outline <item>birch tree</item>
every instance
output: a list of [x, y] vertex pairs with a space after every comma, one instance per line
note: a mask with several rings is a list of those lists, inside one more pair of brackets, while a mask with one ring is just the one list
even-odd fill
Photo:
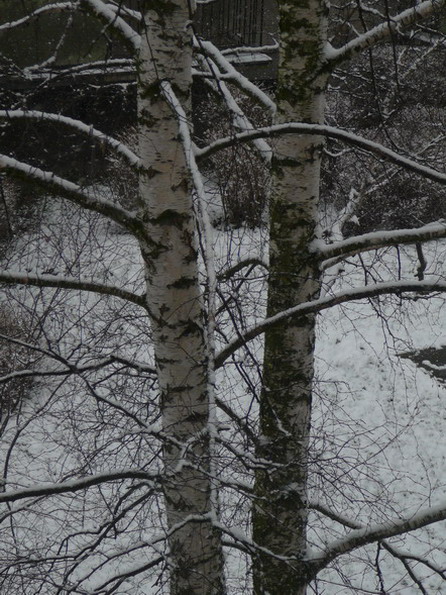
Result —
[[[0, 275], [13, 305], [22, 286], [22, 304], [38, 321], [39, 332], [26, 340], [22, 332], [8, 338], [24, 352], [35, 353], [14, 372], [4, 369], [2, 383], [34, 378], [37, 394], [44, 378], [51, 379], [38, 397], [9, 414], [5, 428], [2, 504], [5, 545], [0, 583], [8, 593], [137, 593], [158, 592], [212, 594], [237, 592], [305, 594], [332, 564], [367, 545], [378, 544], [398, 560], [420, 592], [428, 592], [409, 563], [413, 558], [444, 579], [444, 571], [425, 556], [399, 550], [390, 539], [446, 519], [444, 500], [405, 516], [400, 504], [395, 518], [364, 524], [310, 499], [312, 406], [315, 391], [314, 356], [316, 315], [335, 306], [384, 295], [428, 296], [446, 291], [444, 276], [396, 278], [323, 295], [331, 267], [367, 252], [445, 239], [446, 228], [442, 220], [416, 228], [373, 233], [328, 243], [318, 236], [322, 150], [327, 137], [444, 186], [446, 174], [418, 157], [325, 123], [327, 85], [334, 70], [359, 54], [444, 11], [444, 2], [428, 0], [394, 15], [366, 7], [365, 31], [359, 34], [353, 21], [349, 40], [335, 49], [328, 41], [328, 6], [320, 0], [294, 5], [279, 1], [280, 61], [275, 101], [241, 74], [209, 40], [193, 38], [193, 6], [184, 0], [155, 2], [140, 0], [138, 7], [100, 0], [32, 4], [23, 15], [0, 24], [0, 34], [16, 30], [47, 13], [67, 15], [66, 28], [74, 12], [84, 11], [108, 33], [116, 34], [134, 58], [138, 92], [138, 147], [132, 147], [75, 118], [25, 107], [18, 99], [0, 111], [5, 126], [31, 121], [59, 126], [106, 148], [139, 177], [135, 210], [93, 185], [83, 185], [19, 159], [13, 151], [0, 155], [2, 173], [43, 190], [50, 203], [70, 205], [60, 208], [65, 222], [54, 235], [67, 233], [71, 219], [87, 217], [92, 233], [79, 232], [78, 251], [67, 254], [62, 240], [50, 269], [44, 257], [19, 270], [13, 256]], [[234, 261], [230, 253], [221, 267], [209, 212], [209, 196], [201, 167], [226, 146], [250, 142], [272, 172], [268, 262], [258, 256]], [[198, 148], [191, 139], [191, 93], [193, 76], [199, 76], [219, 95], [234, 123], [234, 134]], [[273, 125], [256, 129], [234, 99], [233, 86], [273, 115]], [[337, 539], [328, 531], [325, 544], [310, 545], [307, 535], [311, 510], [343, 527]], [[228, 397], [219, 373], [226, 366], [260, 401], [246, 407], [237, 403], [237, 385]], [[258, 280], [268, 269], [266, 316], [259, 314]], [[253, 580], [232, 579], [234, 552], [248, 560], [244, 573]], [[25, 75], [47, 77], [54, 55], [26, 69]], [[122, 231], [123, 243], [104, 234], [106, 220]], [[122, 270], [128, 249], [131, 273], [119, 280], [113, 270]], [[264, 363], [257, 354], [264, 336]], [[72, 299], [62, 310], [64, 294]], [[68, 431], [62, 440], [58, 426]], [[79, 67], [67, 69], [75, 77]], [[111, 59], [109, 67], [123, 65]]]

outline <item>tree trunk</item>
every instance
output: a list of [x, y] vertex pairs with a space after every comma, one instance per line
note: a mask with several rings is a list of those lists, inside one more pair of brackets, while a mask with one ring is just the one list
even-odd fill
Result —
[[[310, 577], [305, 563], [307, 518], [307, 481], [311, 419], [315, 317], [311, 315], [289, 320], [267, 331], [265, 338], [264, 385], [260, 409], [260, 436], [258, 456], [269, 461], [272, 469], [257, 472], [255, 491], [256, 499], [253, 511], [253, 533], [255, 542], [269, 552], [260, 552], [254, 563], [254, 590], [256, 594], [283, 594], [304, 595]], [[320, 289], [319, 271], [309, 248], [315, 233], [319, 192], [322, 138], [303, 136], [284, 137], [276, 144], [276, 156], [273, 165], [273, 187], [271, 211], [271, 250], [268, 307], [268, 316], [317, 297]], [[281, 42], [278, 89], [278, 123], [289, 121], [322, 123], [324, 118], [324, 96], [327, 78], [321, 68], [321, 57], [326, 38], [327, 9], [322, 0], [310, 0], [304, 3], [279, 2]], [[292, 559], [280, 561], [279, 556]]]
[[164, 490], [169, 537], [172, 594], [223, 594], [223, 559], [219, 533], [212, 526], [215, 513], [212, 503], [210, 481], [206, 474], [209, 469], [210, 453], [208, 430], [209, 413], [208, 392], [208, 355], [204, 325], [203, 305], [198, 279], [195, 225], [188, 173], [178, 132], [178, 122], [161, 91], [160, 82], [168, 80], [187, 112], [190, 105], [192, 52], [190, 18], [186, 0], [152, 2], [144, 1], [146, 29], [142, 36], [139, 64], [139, 117], [140, 125], [139, 146], [143, 169], [140, 179], [140, 206], [144, 230], [140, 242], [146, 268], [147, 302], [152, 324], [153, 339], [161, 396], [161, 408], [164, 432], [169, 438], [164, 447], [164, 464], [172, 479], [165, 482]]

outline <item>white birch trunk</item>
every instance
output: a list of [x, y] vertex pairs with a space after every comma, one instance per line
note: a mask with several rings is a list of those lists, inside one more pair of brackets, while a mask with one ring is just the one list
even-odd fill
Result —
[[146, 266], [147, 301], [152, 323], [154, 345], [161, 395], [161, 407], [164, 432], [176, 442], [189, 445], [186, 450], [173, 443], [166, 443], [164, 450], [164, 465], [173, 477], [164, 487], [167, 519], [170, 533], [171, 594], [223, 594], [223, 559], [219, 535], [212, 525], [213, 514], [210, 481], [204, 472], [210, 469], [210, 455], [208, 429], [209, 413], [208, 390], [208, 356], [206, 344], [202, 298], [198, 282], [197, 253], [194, 216], [187, 170], [178, 131], [178, 123], [160, 88], [161, 81], [168, 81], [187, 111], [190, 103], [192, 51], [189, 13], [186, 0], [146, 2], [144, 14], [146, 29], [143, 33], [139, 64], [139, 147], [144, 170], [140, 178], [140, 204], [143, 227], [140, 242]]
[[[304, 595], [310, 576], [305, 562], [307, 517], [307, 474], [312, 395], [315, 316], [311, 315], [287, 321], [267, 331], [265, 338], [264, 383], [260, 414], [260, 440], [259, 455], [280, 468], [256, 474], [256, 501], [253, 513], [254, 541], [279, 556], [292, 557], [296, 561], [284, 562], [261, 552], [254, 563], [254, 593]], [[317, 137], [289, 135], [282, 138], [276, 145], [276, 157], [273, 163], [273, 188], [271, 212], [271, 255], [268, 306], [268, 316], [317, 297], [320, 289], [319, 271], [309, 248], [315, 232], [319, 192], [322, 139]], [[320, 71], [321, 55], [326, 39], [326, 8], [322, 0], [310, 0], [305, 3], [279, 3], [281, 39], [278, 91], [278, 123], [289, 121], [322, 123], [324, 118], [324, 99], [326, 76]]]

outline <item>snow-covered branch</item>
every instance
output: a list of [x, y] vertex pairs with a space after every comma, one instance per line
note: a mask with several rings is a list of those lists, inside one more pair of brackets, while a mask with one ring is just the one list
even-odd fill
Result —
[[420, 20], [429, 17], [434, 11], [439, 10], [446, 5], [446, 0], [426, 0], [392, 17], [352, 40], [340, 48], [336, 49], [329, 45], [327, 47], [325, 59], [327, 64], [334, 66], [360, 52], [390, 38], [402, 28], [411, 26]]
[[101, 0], [80, 0], [80, 5], [89, 12], [97, 16], [102, 22], [111, 27], [118, 33], [123, 41], [134, 51], [138, 51], [140, 46], [141, 37], [119, 14], [114, 7], [111, 7]]
[[323, 297], [311, 302], [306, 302], [267, 318], [261, 323], [240, 334], [237, 338], [226, 346], [216, 357], [216, 368], [221, 367], [230, 356], [247, 343], [263, 333], [269, 328], [289, 318], [305, 316], [309, 314], [314, 314], [343, 303], [390, 294], [400, 295], [406, 293], [424, 294], [429, 293], [446, 293], [446, 282], [408, 281], [397, 281], [366, 286], [359, 289], [352, 289], [333, 296]]
[[67, 277], [59, 277], [58, 275], [40, 274], [33, 274], [25, 272], [4, 270], [0, 272], [0, 283], [17, 284], [40, 287], [47, 287], [63, 289], [73, 289], [96, 293], [97, 294], [114, 296], [146, 308], [145, 295], [139, 295], [121, 288], [115, 286], [102, 284], [83, 279], [79, 279]]
[[323, 259], [322, 268], [325, 269], [330, 266], [331, 259], [345, 258], [360, 253], [390, 246], [419, 243], [446, 238], [446, 221], [442, 220], [437, 222], [428, 224], [420, 228], [373, 232], [349, 238], [349, 239], [331, 244], [326, 244], [319, 240], [314, 243], [315, 252]]
[[[73, 374], [80, 375], [107, 367], [116, 364], [121, 364], [122, 367], [131, 367], [135, 369], [141, 374], [154, 375], [156, 370], [149, 366], [140, 367], [140, 364], [128, 361], [122, 358], [115, 356], [111, 356], [90, 364], [82, 365], [76, 365], [63, 362], [66, 367], [62, 369], [27, 369], [19, 370], [0, 376], [0, 384], [22, 378], [29, 378], [63, 376]], [[0, 335], [3, 340], [9, 340], [6, 336]], [[55, 355], [50, 353], [51, 358]]]
[[236, 143], [245, 143], [261, 138], [270, 138], [293, 133], [311, 135], [320, 135], [339, 140], [358, 147], [375, 155], [436, 182], [446, 184], [446, 173], [438, 171], [418, 163], [412, 159], [405, 157], [394, 151], [380, 144], [350, 132], [334, 127], [323, 125], [303, 123], [287, 123], [259, 128], [255, 130], [238, 133], [218, 140], [196, 151], [197, 162], [208, 158], [215, 153]]
[[[220, 68], [226, 73], [225, 80], [229, 80], [257, 102], [264, 105], [273, 115], [276, 110], [276, 104], [270, 97], [247, 78], [237, 71], [218, 48], [214, 44], [209, 41], [200, 40], [195, 41], [196, 47], [204, 51], [216, 64], [220, 70]], [[214, 72], [213, 74], [218, 76], [218, 73]]]
[[75, 2], [68, 1], [66, 2], [57, 2], [52, 4], [48, 4], [44, 6], [38, 8], [26, 16], [16, 20], [7, 22], [0, 25], [0, 31], [2, 31], [15, 28], [25, 24], [31, 20], [40, 16], [45, 13], [52, 12], [61, 12], [70, 11], [77, 7]]
[[413, 531], [429, 525], [433, 523], [446, 520], [446, 505], [444, 503], [437, 506], [430, 507], [429, 509], [420, 511], [409, 518], [386, 522], [351, 531], [347, 536], [342, 538], [327, 546], [323, 553], [315, 552], [309, 555], [309, 561], [313, 562], [318, 569], [325, 567], [330, 562], [339, 556], [350, 552], [360, 547], [395, 536]]
[[110, 6], [111, 10], [115, 11], [117, 14], [124, 15], [133, 19], [140, 22], [142, 18], [142, 15], [140, 11], [132, 9], [122, 4], [122, 0], [120, 0], [117, 2], [108, 1], [108, 6]]
[[[391, 544], [388, 540], [379, 540], [380, 545], [394, 557], [398, 559], [404, 566], [409, 573], [414, 573], [409, 564], [410, 560], [425, 566], [446, 580], [446, 571], [435, 564], [426, 559], [421, 556], [404, 551]], [[313, 502], [309, 501], [309, 508], [319, 512], [324, 516], [350, 529], [357, 530], [363, 530], [366, 528], [356, 521], [346, 517], [345, 515], [335, 512], [319, 502]], [[418, 583], [419, 582], [415, 575], [411, 575], [412, 579]]]
[[[209, 57], [205, 60], [202, 56], [203, 67], [211, 73], [211, 80], [206, 81], [216, 93], [220, 94], [228, 109], [232, 118], [234, 127], [239, 130], [246, 132], [255, 131], [256, 127], [252, 124], [234, 97], [231, 91], [224, 81], [218, 64], [212, 61]], [[271, 147], [261, 138], [253, 139], [253, 143], [256, 148], [259, 155], [265, 163], [269, 165], [272, 155]], [[196, 155], [201, 155], [201, 150], [196, 150]], [[218, 51], [215, 47], [217, 53]]]
[[125, 227], [134, 228], [137, 224], [137, 220], [131, 212], [110, 201], [106, 200], [68, 180], [57, 176], [52, 172], [45, 171], [0, 153], [0, 171], [3, 170], [17, 178], [24, 179], [41, 187], [45, 190], [63, 197], [87, 209], [101, 214], [112, 219]]
[[75, 480], [65, 481], [59, 483], [37, 484], [32, 487], [22, 489], [6, 491], [0, 493], [0, 503], [4, 503], [16, 501], [31, 497], [50, 496], [61, 494], [72, 493], [105, 483], [127, 479], [137, 479], [150, 482], [159, 482], [163, 477], [158, 473], [151, 473], [136, 469], [124, 469], [101, 473]]
[[[102, 22], [109, 26], [113, 27], [130, 48], [137, 51], [140, 44], [140, 35], [119, 15], [124, 9], [120, 10], [118, 6], [111, 6], [105, 3], [101, 0], [81, 0], [78, 2], [58, 2], [40, 7], [35, 10], [23, 18], [8, 22], [0, 25], [0, 31], [15, 28], [25, 24], [31, 20], [40, 16], [45, 13], [52, 12], [72, 11], [80, 6], [89, 12], [99, 17]], [[124, 13], [137, 19], [139, 18], [139, 13], [126, 9]]]
[[0, 119], [6, 120], [25, 119], [29, 119], [38, 121], [55, 122], [71, 128], [77, 132], [88, 136], [98, 142], [106, 145], [116, 151], [120, 156], [124, 157], [130, 166], [134, 168], [138, 168], [140, 163], [138, 156], [125, 145], [111, 136], [109, 136], [79, 120], [58, 114], [51, 113], [34, 110], [0, 110]]
[[341, 62], [348, 59], [364, 50], [390, 38], [393, 34], [398, 33], [400, 29], [414, 25], [417, 21], [429, 17], [434, 11], [439, 10], [446, 5], [446, 0], [426, 0], [401, 12], [397, 15], [388, 19], [385, 23], [381, 23], [337, 49], [329, 45], [327, 46], [326, 55], [326, 62], [332, 66], [337, 65]]

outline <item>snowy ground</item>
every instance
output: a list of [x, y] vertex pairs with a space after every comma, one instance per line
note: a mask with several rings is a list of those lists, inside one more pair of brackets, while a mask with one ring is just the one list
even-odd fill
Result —
[[[323, 460], [333, 454], [344, 461], [344, 468], [351, 471], [347, 485], [338, 480], [335, 486], [322, 479], [313, 496], [351, 520], [364, 525], [400, 516], [407, 517], [424, 507], [444, 502], [446, 477], [446, 444], [444, 440], [446, 386], [407, 359], [403, 359], [398, 355], [427, 347], [439, 347], [446, 344], [446, 321], [443, 299], [409, 301], [392, 298], [383, 298], [336, 308], [320, 317], [317, 353], [321, 398], [316, 406], [316, 416], [320, 414], [320, 427], [315, 430], [316, 443], [324, 447]], [[403, 594], [422, 592], [401, 571], [404, 567], [380, 548], [367, 548], [371, 565], [367, 568], [353, 560], [341, 571], [351, 579], [353, 593], [369, 592]], [[434, 542], [438, 551], [430, 561], [436, 560], [442, 569], [446, 563], [446, 537], [445, 524], [441, 523], [402, 539], [391, 540], [400, 550], [427, 555]], [[441, 275], [444, 270], [445, 245], [432, 244], [427, 251], [430, 264], [428, 275]], [[413, 569], [418, 577], [430, 576], [425, 585], [428, 594], [444, 593], [444, 583], [438, 575], [414, 562]], [[375, 268], [375, 274], [393, 278], [397, 274], [395, 252], [389, 251]], [[330, 579], [334, 584], [321, 586], [320, 593], [341, 594], [349, 591], [332, 572], [324, 572], [320, 577]], [[339, 290], [364, 274], [352, 265], [337, 284]], [[400, 255], [403, 270], [410, 279], [415, 255], [407, 248]], [[324, 421], [330, 417], [336, 419], [336, 426]], [[369, 264], [376, 256], [372, 255], [368, 257]]]
[[[400, 354], [423, 348], [446, 345], [446, 323], [442, 298], [412, 300], [381, 298], [336, 307], [320, 316], [318, 330], [311, 492], [311, 500], [360, 525], [406, 516], [444, 499], [446, 478], [446, 443], [444, 439], [446, 387]], [[11, 419], [10, 434], [20, 429], [9, 473], [23, 486], [30, 477], [42, 482], [68, 477], [74, 467], [93, 473], [113, 463], [120, 466], [156, 451], [153, 441], [143, 441], [139, 435], [97, 405], [97, 395], [113, 404], [117, 400], [137, 412], [153, 423], [157, 422], [156, 397], [147, 403], [146, 395], [154, 391], [150, 379], [142, 374], [131, 377], [115, 376], [110, 386], [106, 371], [88, 376], [85, 384], [63, 380], [43, 389], [39, 381], [17, 424]], [[8, 294], [10, 303], [24, 302], [29, 313], [45, 313], [47, 324], [40, 330], [39, 341], [53, 355], [51, 366], [59, 355], [79, 365], [115, 354], [150, 365], [152, 357], [146, 346], [149, 328], [135, 307], [124, 307], [121, 301], [107, 298], [99, 307], [94, 296], [82, 297], [79, 292], [40, 291], [19, 287]], [[142, 289], [141, 263], [134, 242], [99, 218], [80, 215], [79, 210], [59, 204], [47, 207], [50, 223], [18, 241], [8, 266], [28, 270], [89, 277], [137, 291]], [[406, 595], [419, 592], [401, 562], [375, 546], [359, 551], [323, 573], [314, 588], [318, 594], [371, 593]], [[354, 258], [328, 287], [331, 293], [372, 281], [370, 269], [377, 280], [395, 279], [400, 273], [413, 279], [413, 254], [409, 248], [397, 254], [391, 250], [366, 257], [365, 268]], [[218, 377], [219, 397], [242, 412], [247, 422], [254, 426], [258, 390], [257, 373], [250, 353], [242, 352]], [[221, 345], [233, 335], [232, 322], [244, 330], [235, 296], [246, 310], [249, 324], [264, 315], [264, 269], [253, 267], [245, 290], [235, 282], [225, 289], [226, 299], [232, 301], [233, 320], [223, 313]], [[265, 239], [259, 231], [229, 229], [216, 231], [217, 272], [245, 258], [267, 259]], [[428, 555], [435, 546], [434, 562], [446, 567], [446, 531], [443, 523], [390, 542], [400, 551]], [[39, 509], [26, 533], [28, 556], [35, 555], [36, 538], [53, 552], [52, 539], [63, 532], [64, 515], [56, 507], [51, 510]], [[157, 495], [153, 495], [151, 514], [136, 509], [116, 548], [121, 550], [162, 530]], [[345, 532], [339, 524], [315, 513], [310, 523], [310, 544], [317, 549]], [[228, 494], [226, 516], [237, 529], [249, 526], [247, 503]], [[73, 517], [86, 529], [93, 527], [102, 493], [98, 493], [82, 511], [74, 499], [71, 503]], [[411, 571], [425, 579], [426, 592], [433, 595], [445, 592], [443, 581], [433, 570], [413, 561]], [[237, 553], [229, 559], [233, 576], [229, 583], [232, 593], [244, 593], [246, 566]], [[446, 244], [432, 244], [425, 253], [430, 264], [427, 275], [443, 275]], [[164, 593], [162, 581], [152, 589], [137, 582], [118, 593]], [[106, 549], [93, 560], [104, 562], [104, 568], [86, 584], [97, 585], [107, 577]], [[87, 576], [92, 562], [80, 563], [73, 576]], [[68, 539], [66, 549], [81, 547], [81, 537]], [[261, 354], [261, 340], [250, 345], [251, 354]], [[113, 570], [125, 567], [129, 560], [124, 554]], [[242, 450], [244, 440], [234, 435], [234, 444]], [[95, 414], [89, 404], [92, 394], [96, 394]], [[242, 470], [236, 469], [227, 474], [239, 478]], [[129, 402], [139, 394], [137, 405]], [[110, 434], [102, 432], [104, 423]], [[154, 544], [149, 553], [158, 551]], [[147, 529], [148, 517], [153, 527]]]

